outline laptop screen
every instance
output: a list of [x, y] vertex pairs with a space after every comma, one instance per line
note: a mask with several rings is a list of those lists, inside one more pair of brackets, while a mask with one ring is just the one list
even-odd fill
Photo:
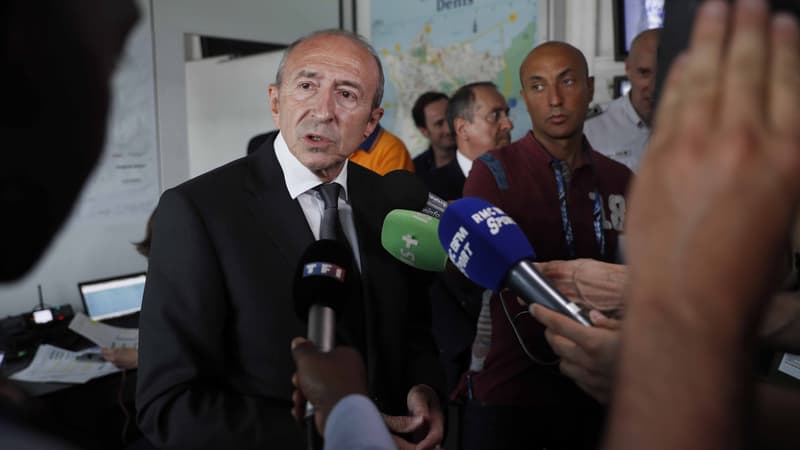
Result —
[[78, 286], [87, 315], [93, 320], [98, 321], [140, 312], [146, 277], [145, 272], [106, 279], [80, 283]]

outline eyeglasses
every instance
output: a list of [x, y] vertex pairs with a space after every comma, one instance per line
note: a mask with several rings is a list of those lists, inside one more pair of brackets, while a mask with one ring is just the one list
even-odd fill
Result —
[[508, 110], [494, 110], [485, 115], [484, 118], [485, 121], [491, 124], [495, 124], [504, 119], [509, 119]]

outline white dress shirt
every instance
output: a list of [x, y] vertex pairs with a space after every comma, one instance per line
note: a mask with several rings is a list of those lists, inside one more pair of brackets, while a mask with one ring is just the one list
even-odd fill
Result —
[[465, 178], [469, 175], [474, 160], [472, 160], [463, 155], [461, 151], [457, 149], [456, 154], [456, 159], [459, 166]]
[[641, 119], [636, 112], [630, 100], [629, 94], [618, 98], [611, 102], [603, 113], [590, 119], [585, 122], [583, 131], [592, 147], [599, 152], [627, 166], [635, 172], [638, 167], [641, 157], [649, 142], [651, 130]]
[[[273, 144], [278, 162], [283, 172], [286, 186], [291, 198], [297, 200], [304, 214], [315, 239], [319, 239], [321, 222], [324, 209], [324, 203], [320, 193], [312, 188], [324, 183], [313, 172], [302, 164], [290, 151], [280, 131]], [[340, 173], [332, 182], [338, 183], [341, 187], [338, 203], [338, 214], [342, 229], [354, 253], [354, 257], [360, 271], [361, 265], [352, 211], [349, 201], [347, 178], [349, 161], [345, 159], [345, 164]]]

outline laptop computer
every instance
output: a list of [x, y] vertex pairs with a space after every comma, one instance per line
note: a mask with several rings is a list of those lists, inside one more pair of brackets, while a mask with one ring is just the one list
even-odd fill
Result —
[[146, 273], [136, 273], [97, 280], [88, 281], [79, 283], [78, 287], [87, 316], [94, 321], [99, 321], [118, 326], [129, 327], [138, 327], [138, 317], [142, 302], [146, 277]]

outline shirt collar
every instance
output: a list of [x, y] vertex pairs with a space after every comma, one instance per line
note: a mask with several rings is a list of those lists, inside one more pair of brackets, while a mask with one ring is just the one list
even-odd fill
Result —
[[[292, 199], [296, 199], [299, 195], [304, 193], [323, 183], [314, 173], [300, 162], [289, 149], [287, 144], [284, 139], [281, 132], [279, 132], [274, 142], [274, 146], [276, 157], [284, 175], [284, 180], [288, 191]], [[347, 202], [349, 198], [347, 188], [347, 177], [349, 160], [345, 160], [345, 164], [339, 174], [332, 182], [336, 182], [342, 187], [343, 197]]]
[[623, 112], [627, 118], [629, 120], [639, 128], [647, 128], [646, 124], [643, 121], [639, 116], [632, 104], [630, 96], [632, 96], [630, 92], [624, 96], [623, 107]]
[[456, 160], [461, 170], [465, 177], [469, 176], [473, 162], [472, 160], [463, 155], [461, 151], [457, 149], [456, 154]]
[[[550, 164], [550, 161], [556, 159], [550, 153], [535, 137], [532, 130], [530, 130], [527, 135], [519, 141], [529, 140], [523, 146], [523, 148], [532, 147], [534, 151], [532, 153], [534, 157], [538, 159], [544, 164]], [[592, 147], [585, 135], [583, 135], [582, 156], [580, 165], [577, 169], [584, 166], [593, 165]]]

